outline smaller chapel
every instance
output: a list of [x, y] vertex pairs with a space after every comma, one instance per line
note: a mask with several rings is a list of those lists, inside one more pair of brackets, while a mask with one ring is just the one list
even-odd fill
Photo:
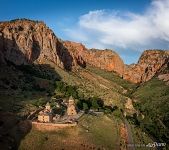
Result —
[[41, 122], [52, 122], [53, 120], [53, 115], [52, 110], [50, 106], [49, 101], [46, 105], [44, 110], [39, 113], [38, 117], [38, 121]]

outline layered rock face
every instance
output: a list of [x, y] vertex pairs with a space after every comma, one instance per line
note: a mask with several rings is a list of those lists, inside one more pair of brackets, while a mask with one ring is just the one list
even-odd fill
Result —
[[78, 65], [84, 68], [86, 67], [86, 62], [83, 56], [84, 53], [85, 55], [86, 50], [85, 46], [83, 44], [74, 42], [67, 41], [63, 41], [63, 45], [68, 51], [69, 52], [73, 59], [74, 64], [76, 64], [76, 67]]
[[16, 65], [27, 64], [31, 63], [46, 64], [54, 63], [55, 64], [62, 68], [70, 69], [69, 67], [73, 66], [72, 62], [72, 58], [64, 47], [62, 43], [46, 25], [42, 22], [27, 20], [15, 20], [17, 21], [8, 22], [4, 22], [0, 23], [0, 55], [1, 61], [5, 62], [4, 61], [4, 59], [13, 63]]
[[125, 79], [135, 83], [145, 82], [151, 79], [169, 60], [169, 51], [152, 50], [148, 50], [143, 53], [140, 58], [137, 64], [125, 68], [122, 60], [117, 53], [111, 50], [107, 50], [87, 49], [83, 44], [67, 41], [63, 41], [57, 38], [54, 34], [43, 22], [27, 20], [26, 19], [22, 20], [18, 20], [7, 22], [0, 22], [0, 65], [5, 63], [9, 61], [17, 65], [36, 63], [39, 64], [53, 64], [58, 66], [61, 68], [69, 71], [76, 70], [80, 67], [85, 68], [87, 64], [96, 67], [109, 71], [114, 71], [116, 72]]
[[89, 50], [83, 45], [79, 43], [71, 42], [66, 42], [62, 41], [56, 37], [52, 31], [42, 22], [37, 21], [33, 21], [24, 19], [25, 20], [16, 20], [8, 22], [0, 22], [0, 62], [3, 63], [9, 61], [17, 65], [27, 64], [31, 63], [44, 64], [49, 64], [53, 63], [62, 68], [70, 71], [75, 70], [79, 67], [86, 67], [86, 63], [92, 65], [96, 67], [110, 71], [115, 71], [121, 75], [123, 74], [124, 66], [123, 62], [119, 56], [114, 52], [110, 50]]
[[118, 73], [118, 74], [122, 76], [124, 72], [124, 64], [122, 60], [117, 53], [111, 50], [107, 50], [89, 49], [85, 48], [85, 46], [79, 43], [72, 42], [68, 41], [66, 41], [65, 40], [64, 45], [70, 52], [71, 53], [73, 53], [75, 58], [76, 58], [77, 62], [78, 63], [83, 64], [84, 67], [87, 64], [91, 65], [95, 67], [109, 71], [114, 71]]
[[130, 81], [134, 83], [138, 83], [145, 82], [149, 80], [165, 65], [169, 62], [169, 51], [155, 50], [148, 50], [144, 51], [139, 60], [137, 64], [133, 65], [129, 66], [131, 67], [126, 68], [125, 72], [123, 76], [123, 78]]
[[111, 50], [101, 50], [91, 49], [89, 52], [89, 57], [86, 58], [90, 64], [96, 67], [109, 71], [114, 71], [118, 73], [122, 76], [124, 71], [124, 64], [122, 60], [119, 56], [118, 54]]

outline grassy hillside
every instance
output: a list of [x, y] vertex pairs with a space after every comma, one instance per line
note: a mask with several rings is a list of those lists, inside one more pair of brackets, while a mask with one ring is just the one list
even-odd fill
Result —
[[[3, 66], [3, 72], [0, 76], [0, 97], [1, 95], [0, 104], [0, 108], [4, 111], [9, 111], [17, 114], [20, 116], [25, 116], [37, 108], [39, 102], [39, 105], [44, 104], [53, 97], [57, 97], [60, 92], [63, 97], [68, 97], [71, 95], [78, 99], [88, 99], [93, 97], [97, 97], [104, 101], [104, 105], [111, 105], [116, 106], [123, 109], [126, 97], [122, 93], [123, 90], [126, 90], [123, 87], [116, 83], [105, 78], [105, 77], [88, 70], [80, 69], [76, 72], [67, 72], [55, 66], [52, 67], [48, 65], [36, 65], [16, 66], [10, 63], [6, 66]], [[63, 85], [61, 91], [56, 90], [62, 83]]]
[[[1, 110], [5, 111], [9, 111], [23, 118], [24, 118], [31, 112], [35, 110], [40, 106], [42, 106], [53, 97], [68, 97], [71, 95], [78, 100], [91, 100], [97, 98], [101, 99], [105, 105], [117, 106], [116, 107], [119, 112], [115, 111], [112, 114], [116, 117], [122, 122], [121, 118], [119, 115], [120, 109], [124, 110], [124, 105], [126, 101], [128, 95], [132, 93], [132, 91], [136, 89], [137, 85], [135, 85], [124, 80], [113, 72], [109, 72], [95, 68], [90, 66], [85, 69], [80, 69], [75, 72], [67, 72], [57, 67], [58, 66], [40, 65], [22, 66], [18, 67], [11, 64], [5, 69], [4, 73], [0, 75], [0, 102]], [[68, 145], [72, 144], [72, 148], [75, 148], [83, 146], [93, 146], [99, 148], [105, 147], [107, 149], [116, 149], [119, 145], [115, 143], [119, 143], [119, 128], [115, 121], [104, 116], [100, 118], [92, 116], [84, 116], [81, 120], [77, 128], [68, 130], [63, 130], [55, 132], [42, 132], [38, 131], [33, 128], [29, 134], [25, 138], [21, 144], [20, 149], [37, 149], [41, 149], [49, 147], [54, 148], [52, 147], [62, 146], [65, 139], [67, 139], [66, 143], [63, 148], [67, 148]], [[139, 130], [139, 134], [141, 135], [145, 134]], [[77, 143], [77, 146], [73, 143]]]
[[120, 77], [117, 73], [113, 72], [111, 72], [99, 69], [100, 68], [96, 68], [91, 66], [87, 66], [87, 70], [89, 70], [89, 71], [101, 76], [106, 79], [114, 83], [114, 85], [119, 91], [120, 92], [124, 92], [121, 90], [127, 89], [125, 90], [131, 91], [135, 88], [136, 88], [137, 85], [130, 82], [126, 80], [123, 80], [122, 77]]
[[142, 115], [141, 117], [141, 115], [137, 117], [137, 123], [141, 128], [142, 130], [147, 132], [152, 135], [159, 141], [164, 142], [168, 142], [169, 140], [169, 111], [168, 113], [169, 107], [169, 86], [165, 85], [165, 82], [158, 80], [158, 78], [154, 78], [142, 85], [133, 93], [133, 97], [135, 100], [135, 107], [139, 110]]
[[75, 127], [51, 132], [44, 132], [33, 129], [31, 131], [25, 138], [21, 143], [19, 150], [30, 150], [39, 149], [43, 150], [50, 149], [84, 149], [88, 150], [93, 148], [98, 149], [118, 149], [119, 146], [118, 143], [119, 138], [118, 129], [114, 121], [109, 118], [106, 116], [102, 116], [98, 117], [89, 115], [84, 115], [81, 119], [79, 124]]
[[[5, 67], [0, 70], [4, 72], [0, 76], [0, 91], [1, 99], [0, 101], [1, 107], [8, 108], [5, 106], [12, 103], [5, 103], [5, 101], [11, 101], [16, 102], [22, 101], [37, 100], [44, 97], [45, 94], [49, 98], [56, 93], [55, 90], [55, 85], [56, 81], [61, 81], [69, 85], [77, 87], [78, 95], [86, 98], [93, 97], [98, 97], [102, 99], [106, 105], [113, 105], [123, 109], [127, 93], [129, 93], [136, 86], [120, 78], [119, 76], [112, 72], [108, 72], [93, 67], [89, 67], [86, 69], [80, 69], [76, 72], [67, 72], [54, 65], [53, 66], [45, 65], [36, 65], [16, 66], [13, 64], [9, 63], [8, 66], [3, 66]], [[34, 95], [37, 95], [37, 98], [34, 98]], [[38, 96], [38, 93], [42, 93]], [[11, 107], [10, 105], [7, 110]]]
[[[112, 81], [115, 79], [109, 80], [112, 78], [116, 78], [120, 80], [119, 82], [125, 82], [127, 81], [125, 81], [116, 75], [110, 72], [106, 72], [102, 70], [101, 69], [102, 74], [100, 73], [95, 72], [95, 69], [97, 68], [92, 68], [91, 70], [85, 69], [80, 69], [76, 72], [66, 72], [59, 68], [55, 66], [55, 68], [62, 79], [62, 81], [67, 83], [67, 84], [75, 86], [78, 88], [78, 92], [86, 97], [98, 97], [104, 100], [105, 104], [108, 105], [115, 105], [121, 108], [123, 108], [123, 106], [125, 102], [126, 96], [128, 94], [123, 94], [123, 91], [124, 93], [126, 89], [121, 86], [120, 83], [118, 84], [117, 85], [116, 81]], [[108, 78], [105, 77], [109, 75], [111, 76]], [[127, 84], [131, 85], [128, 82], [125, 84]]]

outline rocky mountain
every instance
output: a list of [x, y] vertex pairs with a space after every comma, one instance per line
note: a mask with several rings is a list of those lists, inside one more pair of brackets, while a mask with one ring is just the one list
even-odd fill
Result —
[[130, 81], [134, 83], [138, 83], [145, 82], [149, 80], [162, 69], [161, 68], [166, 65], [168, 68], [169, 58], [169, 51], [157, 50], [147, 50], [145, 51], [144, 51], [139, 60], [137, 64], [131, 65], [127, 67], [123, 76], [123, 78]]
[[77, 63], [80, 64], [82, 64], [82, 66], [86, 66], [88, 64], [101, 69], [108, 71], [114, 71], [118, 73], [118, 74], [122, 76], [124, 72], [124, 65], [123, 61], [116, 52], [107, 49], [105, 50], [92, 49], [88, 49], [83, 45], [81, 43], [77, 43], [69, 41], [65, 41], [64, 44], [64, 46], [68, 49], [70, 53], [74, 55], [73, 58], [75, 58]]
[[[139, 138], [145, 142], [143, 136], [147, 131], [155, 137], [163, 142], [168, 141], [168, 112], [169, 74], [169, 51], [155, 50], [146, 50], [141, 56], [137, 64], [125, 66], [122, 60], [116, 52], [109, 50], [88, 49], [82, 44], [69, 41], [62, 41], [42, 22], [24, 19], [7, 22], [1, 22], [0, 25], [0, 104], [0, 110], [10, 111], [20, 116], [24, 117], [41, 105], [46, 103], [50, 98], [67, 97], [71, 95], [83, 102], [89, 100], [94, 97], [98, 98], [103, 101], [105, 106], [113, 106], [115, 110], [113, 115], [120, 118], [121, 114], [120, 110], [123, 110], [124, 113], [128, 118], [137, 123], [137, 131], [139, 124], [142, 131], [132, 133], [136, 134], [139, 133]], [[141, 116], [145, 116], [145, 120], [139, 116], [135, 116], [136, 113]], [[147, 83], [137, 85], [132, 83], [142, 83], [145, 82]], [[156, 136], [156, 132], [160, 132], [159, 136]], [[161, 123], [164, 128], [161, 128]], [[151, 78], [155, 76], [157, 78]], [[141, 114], [138, 113], [140, 110]]]
[[88, 49], [82, 44], [69, 41], [63, 41], [57, 37], [55, 35], [52, 30], [47, 27], [44, 22], [23, 19], [6, 22], [0, 22], [0, 63], [3, 64], [9, 61], [16, 65], [29, 64], [53, 64], [59, 67], [68, 71], [74, 71], [79, 69], [77, 68], [86, 68], [87, 64], [107, 71], [113, 71], [117, 73], [125, 79], [130, 81], [134, 83], [138, 83], [145, 82], [151, 79], [164, 65], [168, 63], [169, 59], [169, 51], [152, 50], [148, 50], [143, 53], [140, 58], [137, 64], [131, 65], [125, 68], [123, 61], [116, 52], [106, 49], [107, 50]]
[[7, 61], [13, 62], [13, 63], [17, 65], [33, 63], [43, 64], [47, 64], [52, 63], [56, 64], [60, 67], [68, 70], [72, 69], [70, 67], [74, 66], [74, 64], [72, 64], [72, 58], [64, 47], [62, 43], [46, 25], [42, 22], [27, 20], [14, 20], [16, 21], [4, 22], [0, 23], [0, 50], [1, 58], [3, 58]]
[[42, 22], [37, 21], [33, 21], [24, 19], [25, 20], [16, 20], [8, 22], [0, 22], [0, 54], [1, 62], [5, 63], [5, 61], [9, 61], [17, 65], [33, 63], [42, 64], [49, 64], [53, 63], [63, 69], [69, 70], [75, 70], [81, 67], [86, 67], [86, 64], [90, 64], [99, 68], [104, 69], [111, 71], [114, 71], [122, 75], [124, 68], [123, 62], [119, 56], [114, 52], [110, 50], [89, 50], [83, 45], [79, 43], [69, 42], [65, 42], [56, 37], [54, 33]]

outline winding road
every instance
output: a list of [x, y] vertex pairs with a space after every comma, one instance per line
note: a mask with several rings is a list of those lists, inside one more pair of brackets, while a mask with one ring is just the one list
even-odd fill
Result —
[[128, 144], [130, 144], [132, 144], [130, 146], [128, 145], [127, 148], [129, 150], [135, 150], [135, 144], [133, 138], [131, 129], [130, 125], [125, 117], [124, 120], [125, 126], [127, 130], [127, 136], [128, 140], [127, 138]]

